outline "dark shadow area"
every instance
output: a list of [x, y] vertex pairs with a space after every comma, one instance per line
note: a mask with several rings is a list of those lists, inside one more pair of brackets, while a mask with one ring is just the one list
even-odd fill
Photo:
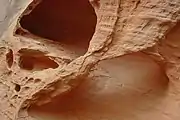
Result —
[[88, 0], [44, 0], [38, 5], [37, 5], [29, 15], [25, 15], [21, 18], [20, 23], [22, 27], [23, 28], [27, 30], [31, 33], [41, 37], [56, 41], [57, 41], [64, 44], [73, 45], [77, 47], [87, 48], [90, 40], [94, 33], [97, 20], [97, 18], [94, 10]]
[[15, 88], [14, 88], [16, 92], [19, 92], [21, 90], [21, 86], [19, 84], [15, 84]]
[[20, 68], [27, 70], [40, 71], [46, 69], [52, 68], [54, 69], [59, 67], [58, 63], [57, 63], [49, 57], [47, 56], [42, 52], [37, 50], [27, 49], [22, 49], [18, 51], [19, 55], [19, 64], [18, 64]]
[[35, 70], [40, 71], [44, 69], [47, 69], [52, 68], [54, 69], [60, 66], [53, 60], [52, 60], [49, 58], [45, 56], [36, 57], [24, 55], [20, 57], [19, 64], [20, 68], [27, 70]]
[[6, 55], [6, 61], [9, 68], [11, 68], [13, 64], [14, 59], [13, 52], [11, 49], [9, 49], [7, 54]]

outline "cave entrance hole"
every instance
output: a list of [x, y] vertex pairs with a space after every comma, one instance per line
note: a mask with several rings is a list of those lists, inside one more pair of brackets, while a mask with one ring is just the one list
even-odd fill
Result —
[[[35, 7], [28, 15], [23, 14], [19, 21], [22, 28], [37, 36], [55, 41], [59, 42], [63, 44], [79, 47], [87, 49], [89, 45], [89, 41], [90, 41], [94, 33], [96, 25], [97, 19], [97, 17], [93, 8], [88, 0], [44, 0], [36, 6]], [[33, 7], [29, 5], [28, 9], [33, 8]], [[16, 33], [17, 34], [18, 29], [17, 28]], [[26, 9], [25, 14], [27, 11]]]

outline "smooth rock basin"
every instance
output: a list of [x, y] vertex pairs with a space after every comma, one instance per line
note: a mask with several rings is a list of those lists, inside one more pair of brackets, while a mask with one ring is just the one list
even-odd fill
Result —
[[39, 118], [39, 120], [146, 120], [153, 120], [150, 116], [152, 113], [153, 119], [158, 120], [165, 118], [159, 112], [157, 108], [163, 104], [164, 99], [167, 95], [166, 92], [168, 89], [168, 78], [163, 72], [159, 65], [147, 56], [140, 53], [128, 55], [110, 60], [101, 61], [98, 66], [98, 69], [94, 68], [94, 71], [90, 74], [89, 78], [85, 79], [83, 83], [75, 89], [66, 95], [60, 96], [53, 100], [53, 102], [47, 104], [42, 106], [32, 106], [28, 112], [33, 116]]

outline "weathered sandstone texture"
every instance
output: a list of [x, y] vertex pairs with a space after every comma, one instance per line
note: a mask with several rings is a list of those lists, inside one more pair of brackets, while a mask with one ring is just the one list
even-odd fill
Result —
[[46, 117], [53, 113], [53, 117], [48, 120], [133, 120], [180, 120], [180, 18], [180, 0], [82, 0], [10, 0], [6, 18], [1, 21], [1, 25], [4, 31], [1, 37], [0, 44], [0, 120], [40, 120], [35, 113], [46, 115]]

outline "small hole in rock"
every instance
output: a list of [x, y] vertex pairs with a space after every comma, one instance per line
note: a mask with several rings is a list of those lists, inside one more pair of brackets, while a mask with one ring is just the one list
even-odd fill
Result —
[[27, 90], [31, 89], [29, 88], [31, 87], [27, 87], [27, 86], [22, 89]]
[[36, 56], [26, 55], [21, 55], [19, 62], [19, 63], [20, 68], [27, 70], [37, 70], [37, 71], [50, 68], [56, 69], [55, 68], [59, 67], [59, 66], [55, 61], [50, 59], [49, 57], [45, 56], [38, 56], [34, 57]]
[[41, 82], [41, 79], [36, 79], [35, 78], [34, 83], [38, 83]]
[[6, 61], [9, 68], [11, 68], [13, 64], [13, 51], [10, 49], [9, 49], [7, 54], [6, 55]]
[[30, 82], [30, 84], [34, 82], [34, 79], [33, 78], [29, 78], [26, 83], [29, 84]]
[[[97, 19], [94, 9], [91, 5], [88, 0], [74, 0], [76, 1], [68, 0], [44, 0], [39, 4], [32, 10], [30, 14], [22, 16], [20, 20], [20, 24], [22, 28], [27, 30], [31, 33], [38, 36], [62, 43], [67, 45], [76, 47], [78, 48], [87, 49], [89, 45], [89, 41], [90, 41], [94, 33], [96, 25]], [[19, 29], [17, 29], [16, 34], [19, 34]]]
[[20, 91], [21, 87], [19, 84], [15, 84], [15, 89], [18, 93]]
[[22, 35], [22, 31], [19, 27], [17, 30], [16, 28], [15, 34]]
[[11, 98], [13, 99], [17, 99], [18, 97], [18, 95], [15, 95]]
[[28, 81], [33, 81], [34, 79], [33, 78], [29, 78]]

